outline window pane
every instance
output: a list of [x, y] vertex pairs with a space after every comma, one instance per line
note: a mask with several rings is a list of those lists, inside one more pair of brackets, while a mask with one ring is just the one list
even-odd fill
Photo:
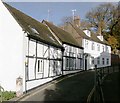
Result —
[[95, 46], [93, 42], [92, 44], [92, 50], [96, 49], [95, 48]]
[[43, 60], [41, 59], [42, 60], [38, 60], [38, 67], [37, 71], [39, 72], [43, 72]]
[[102, 63], [104, 66], [104, 58], [102, 58]]
[[66, 58], [66, 68], [69, 68], [69, 58]]
[[100, 58], [98, 56], [97, 61], [98, 66], [100, 63]]
[[107, 58], [106, 63], [108, 66], [109, 62], [109, 58]]

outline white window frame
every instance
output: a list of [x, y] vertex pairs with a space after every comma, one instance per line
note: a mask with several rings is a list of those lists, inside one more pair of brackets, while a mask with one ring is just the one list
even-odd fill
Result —
[[43, 61], [44, 60], [40, 59], [38, 60], [37, 61], [37, 72], [39, 73], [43, 73], [43, 64], [44, 66]]
[[88, 48], [88, 40], [85, 40], [85, 48]]
[[106, 59], [106, 64], [109, 65], [109, 58]]
[[95, 44], [96, 43], [92, 42], [92, 48], [90, 49], [95, 50]]
[[97, 50], [100, 51], [100, 44], [97, 44]]
[[98, 57], [97, 60], [97, 64], [100, 65], [100, 57]]
[[102, 58], [102, 65], [105, 65], [105, 58]]
[[106, 46], [102, 45], [103, 53], [105, 51], [105, 47]]

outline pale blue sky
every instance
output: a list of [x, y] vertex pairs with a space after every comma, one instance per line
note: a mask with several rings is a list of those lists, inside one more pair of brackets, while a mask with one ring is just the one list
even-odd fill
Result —
[[48, 16], [48, 8], [50, 11], [49, 21], [51, 21], [55, 24], [57, 25], [61, 24], [62, 21], [61, 21], [63, 17], [70, 16], [72, 16], [72, 11], [70, 10], [75, 9], [76, 9], [75, 15], [79, 15], [81, 19], [85, 19], [85, 16], [87, 12], [93, 8], [94, 8], [100, 4], [104, 2], [9, 2], [9, 4], [23, 12], [28, 15], [38, 20], [38, 21], [42, 21], [43, 19], [47, 20]]
[[16, 2], [119, 2], [119, 0], [5, 0], [3, 1]]

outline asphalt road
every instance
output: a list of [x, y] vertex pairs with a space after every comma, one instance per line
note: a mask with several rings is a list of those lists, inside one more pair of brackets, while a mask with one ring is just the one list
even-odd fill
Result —
[[29, 93], [27, 93], [29, 94], [20, 100], [21, 101], [79, 101], [80, 103], [88, 101], [87, 100], [87, 98], [92, 89], [94, 85], [94, 71], [85, 71], [74, 75], [69, 75], [58, 79], [41, 87], [40, 87], [33, 91]]

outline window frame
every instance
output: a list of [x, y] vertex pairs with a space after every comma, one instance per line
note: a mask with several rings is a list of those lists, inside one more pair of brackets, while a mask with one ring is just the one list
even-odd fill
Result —
[[38, 59], [37, 62], [37, 72], [39, 73], [43, 73], [43, 67], [44, 63], [43, 65], [44, 61], [43, 63], [44, 60], [42, 59]]
[[102, 64], [105, 65], [105, 58], [102, 58]]
[[98, 57], [97, 60], [97, 64], [100, 65], [100, 57]]
[[109, 58], [106, 59], [106, 64], [109, 65]]
[[93, 41], [92, 44], [91, 50], [95, 50], [95, 43]]
[[97, 44], [97, 51], [100, 51], [100, 44]]

